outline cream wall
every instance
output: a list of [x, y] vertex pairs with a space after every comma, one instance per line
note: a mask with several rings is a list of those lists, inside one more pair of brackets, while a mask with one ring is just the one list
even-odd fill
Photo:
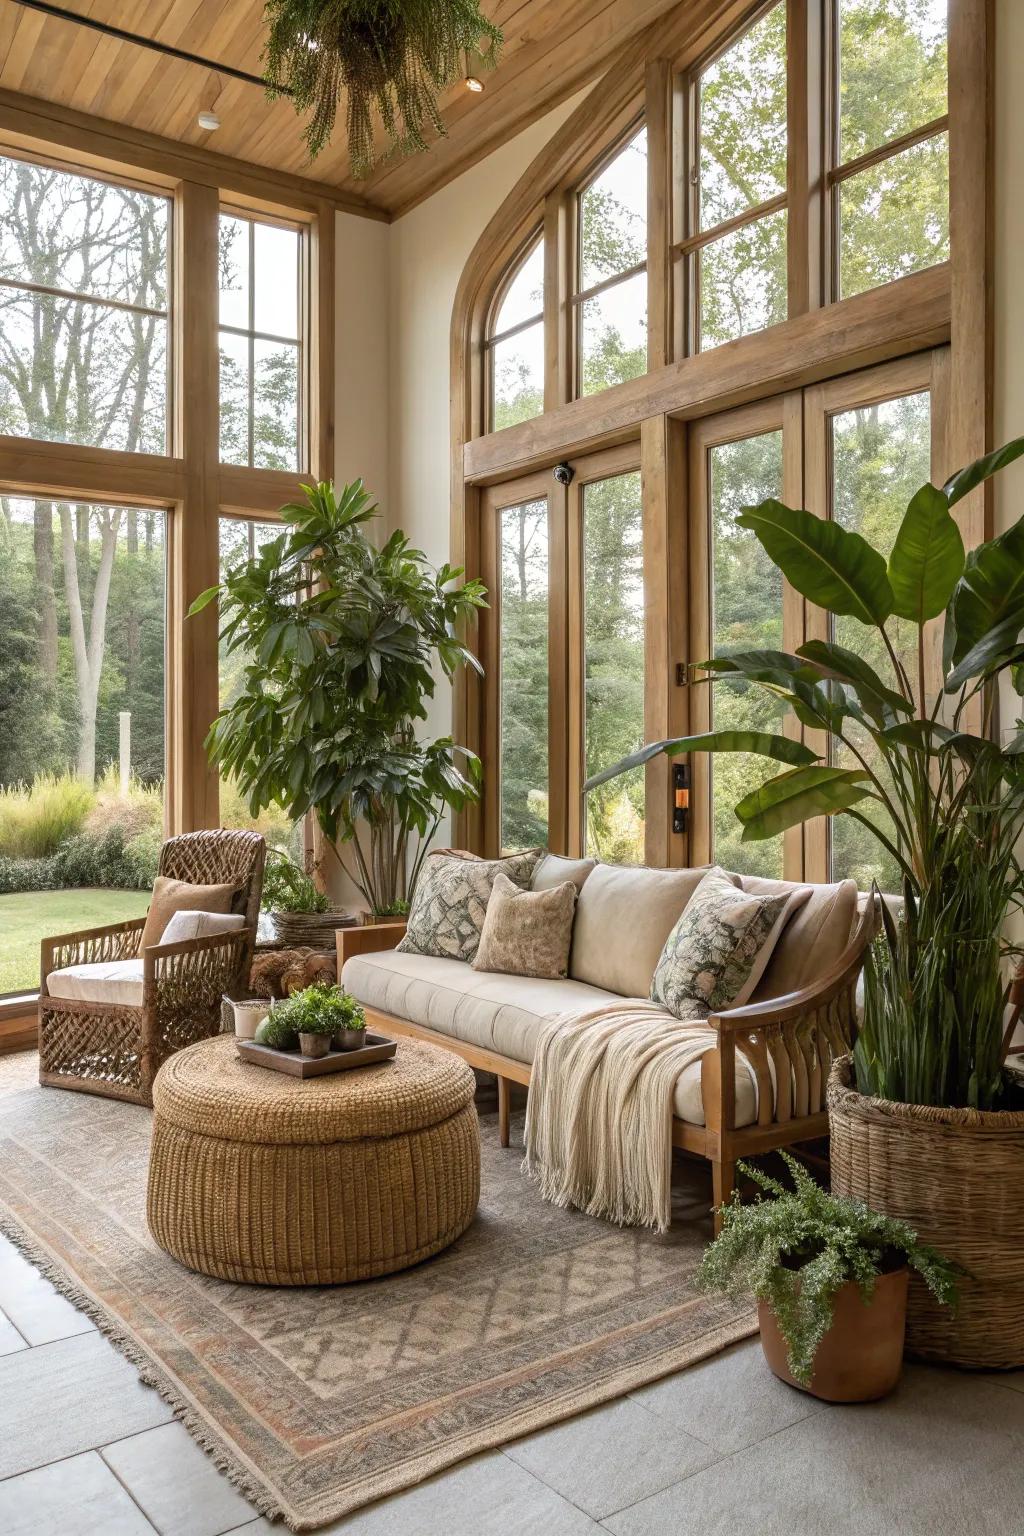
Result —
[[389, 504], [391, 435], [389, 428], [389, 266], [392, 229], [388, 224], [340, 212], [336, 215], [335, 402], [335, 479], [341, 485], [361, 477], [386, 512]]
[[[1024, 282], [1020, 259], [1024, 249], [1024, 22], [1024, 0], [996, 0], [996, 150], [995, 181], [995, 344], [994, 441], [997, 446], [1013, 437], [1024, 435]], [[1024, 461], [1020, 461], [997, 477], [995, 499], [996, 528], [1001, 531], [1024, 515]]]

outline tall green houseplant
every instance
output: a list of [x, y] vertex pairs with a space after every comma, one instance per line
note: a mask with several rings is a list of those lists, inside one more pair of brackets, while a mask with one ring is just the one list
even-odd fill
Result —
[[193, 614], [219, 597], [222, 639], [229, 651], [242, 650], [248, 658], [242, 692], [216, 719], [207, 739], [211, 755], [238, 783], [254, 814], [275, 803], [297, 819], [311, 810], [374, 914], [400, 912], [412, 891], [427, 847], [446, 811], [459, 810], [479, 797], [480, 763], [448, 736], [431, 739], [418, 730], [435, 690], [435, 669], [449, 682], [462, 666], [479, 664], [457, 635], [484, 602], [484, 587], [448, 564], [435, 570], [398, 530], [378, 549], [363, 530], [379, 510], [359, 480], [337, 492], [330, 483], [304, 488], [305, 500], [280, 509], [285, 531], [252, 561], [238, 564], [192, 605]]
[[[1024, 877], [1016, 849], [1024, 826], [1024, 732], [1002, 747], [996, 740], [997, 680], [1024, 664], [1024, 520], [966, 554], [952, 510], [958, 501], [1024, 452], [1022, 437], [957, 473], [940, 489], [926, 483], [911, 499], [887, 562], [861, 535], [772, 499], [742, 510], [736, 524], [752, 531], [794, 590], [835, 617], [850, 616], [881, 634], [889, 673], [883, 678], [859, 653], [818, 639], [789, 652], [760, 650], [713, 657], [696, 669], [718, 685], [760, 688], [785, 701], [801, 727], [825, 734], [829, 749], [820, 756], [800, 739], [753, 731], [723, 731], [653, 743], [588, 781], [588, 790], [657, 756], [701, 751], [755, 753], [785, 765], [783, 770], [736, 805], [744, 842], [764, 840], [820, 814], [852, 816], [885, 846], [901, 873], [902, 914], [895, 916], [880, 902], [884, 931], [867, 958], [865, 1016], [854, 1054], [859, 1091], [911, 1104], [994, 1109], [1006, 1103], [1005, 960], [1023, 952], [1005, 933], [1007, 915], [1024, 906]], [[943, 614], [942, 685], [929, 685], [926, 630]], [[894, 641], [893, 620], [913, 626], [915, 662], [908, 667]]]

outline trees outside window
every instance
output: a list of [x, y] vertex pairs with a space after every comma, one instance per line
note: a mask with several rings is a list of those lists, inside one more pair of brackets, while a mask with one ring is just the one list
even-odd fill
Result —
[[549, 546], [547, 499], [539, 498], [503, 508], [499, 512], [500, 605], [499, 681], [500, 693], [500, 839], [502, 848], [514, 849], [548, 844], [549, 775], [548, 762], [549, 722], [548, 712]]
[[588, 395], [647, 372], [647, 131], [643, 126], [577, 196], [578, 273], [574, 301], [577, 344], [578, 395]]
[[520, 262], [498, 305], [485, 347], [489, 384], [489, 421], [491, 429], [496, 430], [540, 415], [544, 407], [544, 251], [542, 240], [537, 239]]
[[306, 462], [303, 411], [305, 361], [301, 337], [303, 240], [300, 230], [226, 213], [220, 219], [220, 458], [223, 463], [281, 470], [304, 469]]

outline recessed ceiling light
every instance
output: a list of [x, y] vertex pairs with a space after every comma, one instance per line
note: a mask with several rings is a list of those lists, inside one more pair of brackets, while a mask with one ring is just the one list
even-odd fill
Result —
[[215, 112], [208, 110], [203, 110], [198, 113], [197, 121], [200, 128], [207, 131], [214, 131], [220, 127], [220, 118]]
[[464, 83], [467, 89], [475, 93], [481, 93], [484, 89], [484, 83], [476, 76], [470, 74], [466, 76]]

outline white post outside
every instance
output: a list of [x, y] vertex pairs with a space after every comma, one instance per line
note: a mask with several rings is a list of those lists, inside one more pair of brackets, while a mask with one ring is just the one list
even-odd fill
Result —
[[120, 711], [119, 716], [119, 756], [120, 778], [120, 792], [122, 796], [127, 796], [130, 781], [131, 733], [131, 711]]

